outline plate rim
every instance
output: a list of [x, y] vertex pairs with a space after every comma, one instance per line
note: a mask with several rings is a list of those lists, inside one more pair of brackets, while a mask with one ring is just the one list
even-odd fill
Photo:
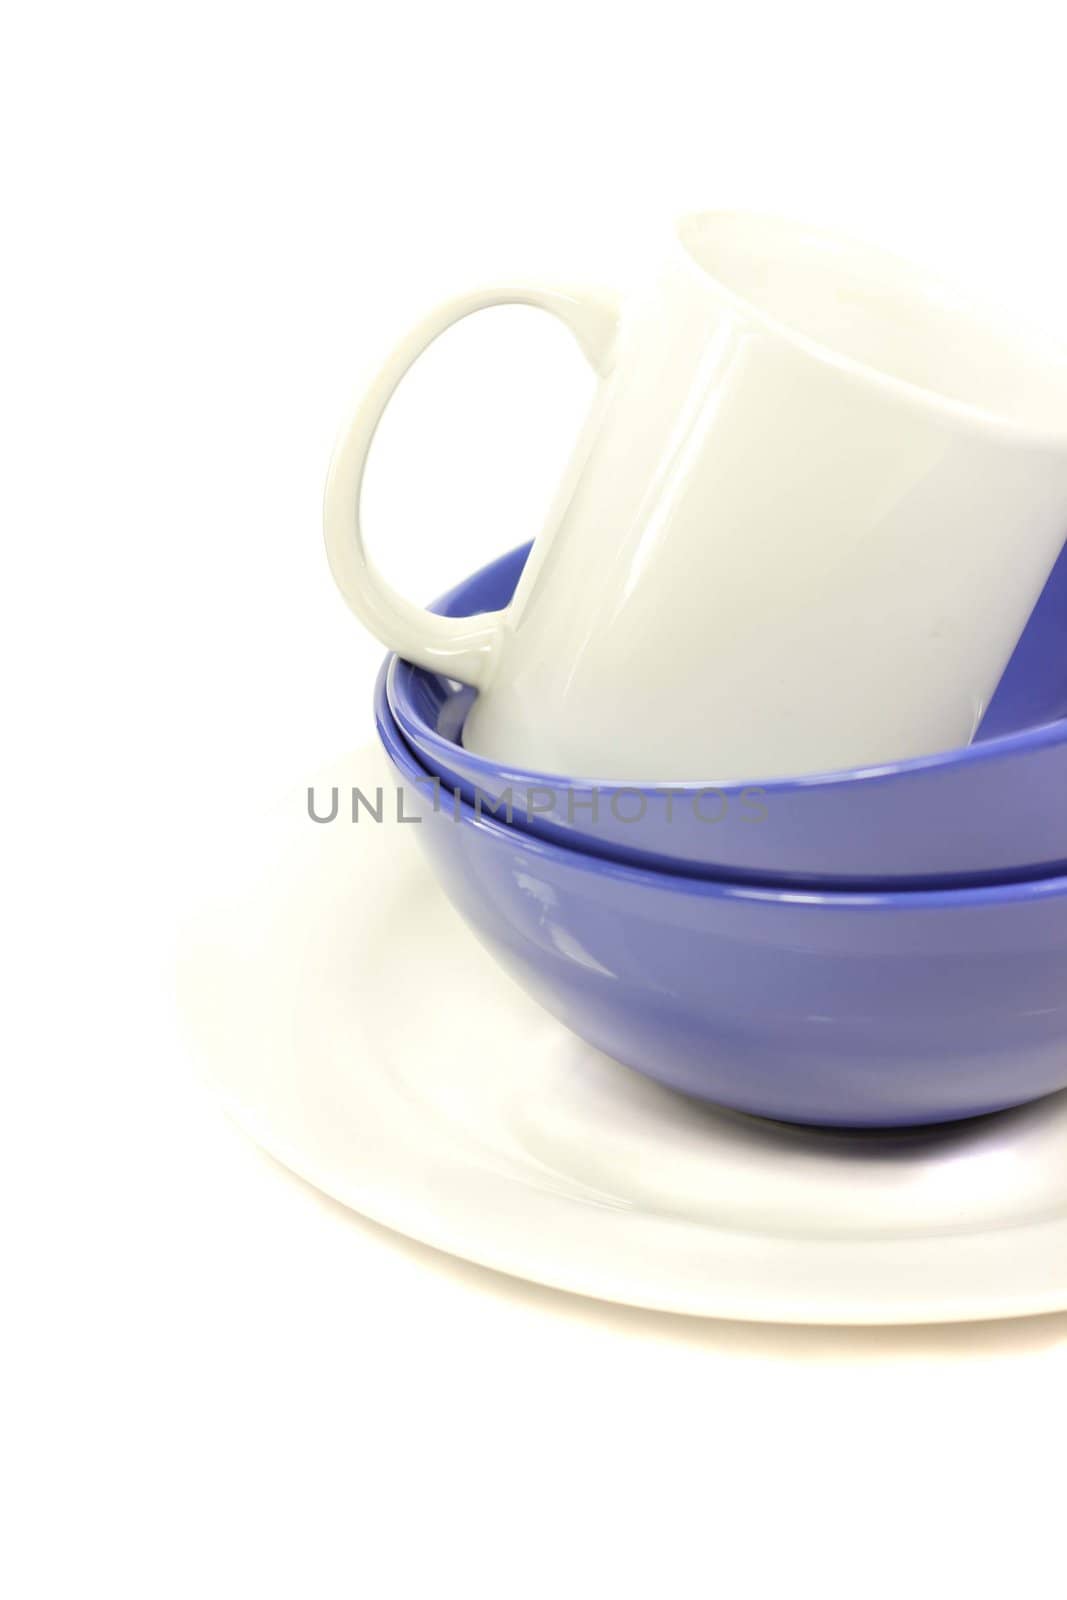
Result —
[[[510, 1240], [498, 1230], [477, 1226], [481, 1199], [460, 1203], [447, 1178], [461, 1170], [469, 1197], [488, 1174], [473, 1174], [460, 1144], [459, 1159], [441, 1160], [440, 1140], [433, 1141], [434, 1162], [417, 1175], [393, 1159], [374, 1165], [372, 1138], [361, 1169], [334, 1170], [248, 1091], [224, 1054], [207, 1043], [195, 1019], [196, 968], [219, 958], [218, 916], [243, 912], [251, 891], [219, 895], [217, 886], [208, 891], [182, 938], [179, 965], [183, 1032], [201, 1062], [201, 1070], [235, 1124], [282, 1166], [347, 1208], [422, 1244], [514, 1278], [601, 1301], [694, 1317], [807, 1326], [918, 1326], [1036, 1316], [1067, 1311], [1067, 1214], [955, 1234], [878, 1238], [799, 1238], [717, 1227], [706, 1220], [603, 1210], [528, 1184], [523, 1190], [544, 1221], [540, 1237], [528, 1226]], [[624, 1219], [633, 1241], [619, 1256], [625, 1263], [640, 1235], [690, 1234], [702, 1265], [700, 1280], [672, 1278], [653, 1251], [652, 1267], [613, 1266], [594, 1250], [589, 1258], [547, 1251], [543, 1241], [566, 1220], [572, 1236], [584, 1228], [595, 1210], [602, 1235], [605, 1214]], [[896, 1274], [897, 1286], [874, 1298], [812, 1281], [802, 1286], [793, 1275], [829, 1252], [840, 1259], [859, 1250]], [[389, 823], [373, 832], [350, 827], [352, 870], [396, 878], [402, 855], [433, 883], [408, 829]], [[1049, 1234], [1049, 1258], [1064, 1261], [1064, 1280], [988, 1287], [980, 1280], [1002, 1255], [1016, 1253], [1021, 1234], [1034, 1239]], [[369, 745], [331, 764], [315, 783], [367, 783], [369, 767], [385, 785], [394, 782], [378, 746]], [[973, 1257], [967, 1288], [920, 1291], [940, 1262], [954, 1258], [958, 1272], [964, 1257]], [[274, 842], [267, 876], [253, 873], [257, 893], [280, 894], [290, 851]], [[314, 882], [301, 875], [299, 893], [341, 892], [333, 871]], [[381, 1082], [376, 1102], [373, 1077], [353, 1073], [351, 1082], [373, 1086], [362, 1102], [382, 1110]], [[411, 1200], [428, 1175], [438, 1190], [433, 1206]], [[292, 808], [282, 805], [267, 826], [292, 829]], [[373, 1132], [395, 1155], [394, 1131], [378, 1123]], [[326, 829], [309, 830], [299, 842], [313, 851]], [[737, 1256], [749, 1259], [747, 1283], [736, 1282]], [[372, 854], [368, 856], [369, 840], [383, 832], [391, 837]], [[772, 1280], [782, 1264], [794, 1269], [780, 1288]], [[288, 931], [275, 918], [271, 936], [283, 945]], [[450, 907], [461, 936], [483, 949]], [[254, 854], [256, 829], [244, 839]], [[763, 1271], [750, 1266], [758, 1251]], [[893, 1263], [893, 1250], [909, 1259]]]

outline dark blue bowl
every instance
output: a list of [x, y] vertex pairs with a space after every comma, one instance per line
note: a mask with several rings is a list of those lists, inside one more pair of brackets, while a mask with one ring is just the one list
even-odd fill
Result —
[[[495, 806], [513, 826], [572, 847], [641, 866], [743, 882], [845, 887], [929, 887], [1002, 882], [1067, 871], [1067, 555], [1065, 550], [990, 708], [978, 741], [969, 748], [895, 765], [753, 785], [598, 783], [595, 778], [553, 775], [500, 766], [464, 749], [461, 732], [475, 691], [394, 659], [387, 687], [392, 714], [422, 764], [470, 803]], [[435, 608], [449, 615], [466, 615], [507, 605], [528, 554], [527, 545], [504, 556], [453, 589]]]
[[[1019, 1104], [1067, 1087], [1067, 878], [945, 891], [856, 893], [746, 887], [644, 870], [552, 844], [436, 794], [434, 781], [403, 741], [387, 706], [384, 667], [375, 693], [378, 729], [432, 868], [456, 908], [495, 957], [528, 992], [574, 1032], [609, 1055], [672, 1088], [749, 1113], [786, 1121], [850, 1127], [908, 1126], [964, 1118]], [[501, 1040], [501, 1070], [506, 1071], [507, 1040]]]

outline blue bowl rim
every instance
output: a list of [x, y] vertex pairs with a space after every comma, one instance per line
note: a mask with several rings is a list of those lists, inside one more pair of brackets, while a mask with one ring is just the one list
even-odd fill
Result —
[[[574, 849], [510, 826], [470, 805], [457, 794], [450, 803], [451, 815], [497, 842], [535, 858], [555, 860], [562, 866], [579, 867], [595, 876], [609, 877], [651, 890], [669, 887], [679, 894], [724, 901], [809, 905], [840, 909], [881, 908], [888, 910], [961, 909], [1067, 897], [1067, 875], [1031, 878], [1007, 883], [901, 890], [844, 890], [737, 884], [712, 878], [695, 878], [637, 866]], [[384, 660], [375, 685], [374, 708], [378, 734], [389, 758], [411, 784], [440, 782], [418, 760], [395, 721], [387, 700], [387, 681], [395, 656], [391, 654]]]
[[[710, 789], [725, 794], [756, 788], [769, 795], [787, 794], [801, 790], [854, 784], [971, 766], [1017, 754], [1067, 744], [1067, 717], [967, 746], [899, 762], [810, 774], [792, 778], [651, 782], [646, 779], [608, 781], [502, 766], [462, 747], [464, 764], [470, 771], [515, 784], [571, 791], [596, 788], [603, 793], [625, 788], [679, 797]], [[532, 547], [532, 541], [514, 547], [459, 582], [429, 608], [443, 612], [475, 583], [522, 554], [525, 559]], [[449, 750], [460, 748], [423, 722], [426, 739], [440, 749], [445, 759]], [[392, 654], [384, 665], [392, 676], [403, 665], [415, 674], [422, 670]]]

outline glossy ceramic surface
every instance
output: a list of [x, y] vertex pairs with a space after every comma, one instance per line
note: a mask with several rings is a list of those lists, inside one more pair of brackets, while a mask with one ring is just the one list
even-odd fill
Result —
[[[1067, 1308], [1067, 1094], [982, 1121], [888, 1134], [826, 1132], [758, 1121], [684, 1099], [613, 1062], [557, 1023], [503, 974], [447, 904], [414, 843], [420, 829], [396, 823], [312, 826], [301, 787], [271, 816], [234, 815], [231, 838], [222, 839], [202, 916], [183, 941], [180, 990], [184, 1029], [210, 1082], [246, 1130], [275, 1157], [337, 1200], [403, 1233], [498, 1270], [590, 1296], [676, 1312], [803, 1323], [907, 1323], [999, 1317]], [[381, 754], [365, 749], [319, 774], [318, 797], [391, 787]]]
[[[906, 759], [970, 743], [1062, 546], [1067, 523], [1067, 352], [972, 304], [963, 293], [883, 253], [791, 223], [734, 213], [686, 218], [657, 279], [620, 317], [605, 298], [496, 289], [446, 306], [401, 346], [341, 440], [327, 486], [325, 516], [330, 563], [346, 597], [370, 628], [407, 659], [480, 688], [465, 729], [467, 747], [498, 763], [619, 780], [686, 781], [695, 770], [713, 782], [768, 779]], [[470, 622], [432, 617], [401, 600], [366, 564], [357, 517], [363, 465], [383, 405], [416, 353], [454, 319], [509, 297], [543, 305], [567, 321], [605, 378], [545, 526], [508, 608]]]
[[994, 740], [1067, 719], [1067, 543], [1064, 548], [996, 692], [976, 739], [985, 746]]
[[562, 848], [438, 797], [397, 730], [386, 702], [383, 667], [376, 702], [379, 735], [402, 783], [434, 872], [459, 912], [524, 989], [587, 1042], [674, 1089], [742, 1111], [792, 1122], [877, 1127], [915, 1125], [983, 1114], [1067, 1088], [1067, 876], [1008, 886], [900, 893], [839, 893], [746, 887], [646, 871]]
[[[549, 839], [639, 865], [744, 880], [836, 885], [887, 884], [914, 886], [989, 881], [1067, 870], [1067, 554], [1065, 549], [994, 700], [977, 743], [966, 750], [897, 766], [760, 786], [640, 785], [631, 788], [499, 766], [467, 750], [460, 742], [474, 693], [444, 677], [395, 660], [388, 681], [389, 702], [398, 724], [422, 763], [472, 804], [480, 797], [505, 811], [510, 793], [512, 824]], [[438, 604], [447, 615], [504, 607], [519, 578], [528, 546], [500, 558], [456, 588]], [[1025, 726], [1046, 717], [1062, 720], [1039, 727]]]

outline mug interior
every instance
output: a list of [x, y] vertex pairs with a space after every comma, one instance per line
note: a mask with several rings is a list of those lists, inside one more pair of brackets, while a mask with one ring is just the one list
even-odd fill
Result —
[[793, 222], [741, 213], [711, 213], [689, 217], [680, 224], [680, 240], [694, 261], [725, 289], [783, 330], [819, 345], [822, 352], [950, 402], [1022, 426], [1067, 437], [1067, 353], [975, 302], [965, 291], [886, 252]]

